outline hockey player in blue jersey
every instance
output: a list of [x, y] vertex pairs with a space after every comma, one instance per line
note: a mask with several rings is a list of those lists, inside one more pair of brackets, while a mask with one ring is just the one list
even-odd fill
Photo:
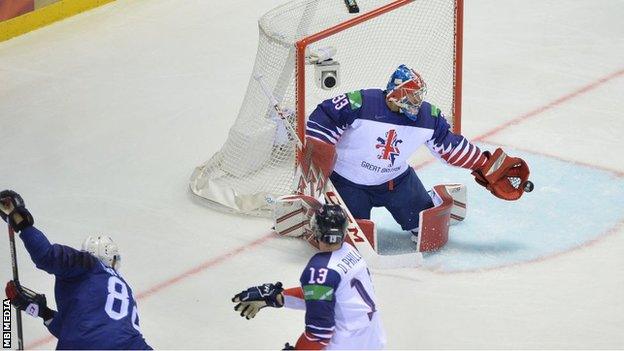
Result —
[[58, 340], [57, 349], [152, 349], [144, 340], [140, 330], [137, 307], [131, 288], [118, 272], [120, 257], [117, 245], [107, 236], [90, 236], [85, 240], [82, 251], [58, 244], [51, 244], [43, 233], [33, 226], [35, 220], [25, 206], [21, 196], [13, 191], [5, 190], [0, 193], [0, 215], [19, 234], [32, 260], [38, 268], [56, 276], [55, 289], [55, 298], [58, 312], [49, 308], [44, 295], [35, 293], [11, 281], [6, 285], [6, 293], [12, 304], [29, 314], [42, 318], [46, 327]]
[[312, 221], [312, 229], [320, 251], [311, 258], [301, 274], [299, 287], [284, 289], [280, 282], [251, 287], [235, 295], [231, 301], [236, 303], [235, 308], [243, 318], [252, 319], [263, 307], [285, 307], [305, 310], [305, 329], [293, 347], [288, 344], [285, 349], [312, 350], [327, 349], [383, 349], [387, 340], [376, 302], [376, 298], [367, 264], [355, 248], [344, 240], [348, 220], [342, 208], [337, 205], [323, 205], [314, 215]]
[[461, 135], [453, 133], [443, 113], [434, 105], [424, 100], [427, 87], [422, 77], [415, 71], [401, 64], [392, 75], [385, 89], [362, 89], [323, 101], [310, 115], [306, 127], [306, 154], [310, 156], [311, 162], [321, 169], [325, 176], [329, 177], [354, 217], [358, 219], [369, 219], [372, 207], [385, 207], [405, 231], [412, 231], [414, 241], [418, 241], [419, 215], [422, 211], [433, 208], [435, 199], [427, 191], [413, 169], [406, 161], [421, 145], [426, 145], [435, 157], [448, 164], [471, 170], [476, 182], [501, 199], [516, 200], [522, 196], [529, 174], [529, 168], [522, 159], [508, 156], [499, 148], [493, 153], [482, 151]]

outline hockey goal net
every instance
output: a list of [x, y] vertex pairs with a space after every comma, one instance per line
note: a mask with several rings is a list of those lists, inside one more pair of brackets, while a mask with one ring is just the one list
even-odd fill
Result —
[[[292, 123], [300, 138], [304, 139], [306, 118], [321, 101], [354, 90], [366, 88], [384, 88], [390, 75], [398, 65], [404, 63], [420, 72], [428, 86], [427, 100], [441, 108], [457, 133], [460, 129], [462, 18], [463, 0], [357, 0], [359, 13], [350, 13], [345, 0], [294, 0], [274, 9], [264, 15], [259, 21], [259, 42], [253, 75], [250, 80], [242, 106], [222, 148], [193, 172], [190, 182], [191, 191], [219, 208], [245, 214], [266, 215], [270, 214], [270, 205], [276, 197], [293, 192], [296, 187], [293, 181], [297, 159], [296, 142], [288, 135], [254, 76], [259, 74], [282, 106], [295, 112]], [[318, 65], [310, 64], [309, 55], [323, 48], [332, 48], [334, 62], [339, 62], [338, 83], [333, 89], [323, 89], [317, 81]]]

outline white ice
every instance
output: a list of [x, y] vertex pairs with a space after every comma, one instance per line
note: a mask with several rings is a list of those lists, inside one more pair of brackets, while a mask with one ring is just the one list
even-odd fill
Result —
[[[53, 242], [77, 246], [87, 234], [106, 233], [117, 239], [123, 251], [123, 274], [137, 295], [143, 332], [151, 346], [164, 349], [277, 349], [287, 341], [294, 342], [303, 328], [303, 313], [289, 310], [263, 310], [254, 321], [246, 321], [233, 312], [229, 297], [247, 286], [279, 280], [292, 287], [313, 250], [298, 240], [265, 238], [270, 220], [229, 215], [209, 209], [190, 195], [187, 186], [191, 171], [220, 148], [240, 106], [252, 68], [257, 42], [257, 18], [283, 0], [178, 1], [168, 0], [136, 1], [120, 0], [105, 6], [0, 44], [0, 187], [16, 189], [25, 199], [38, 225]], [[546, 239], [560, 227], [587, 233], [595, 239], [578, 242], [577, 247], [498, 268], [457, 272], [427, 268], [375, 271], [373, 276], [390, 349], [554, 349], [624, 349], [624, 203], [620, 197], [624, 174], [624, 149], [621, 135], [624, 131], [624, 2], [616, 0], [578, 1], [550, 0], [472, 0], [465, 3], [463, 133], [491, 148], [502, 144], [506, 149], [553, 162], [535, 162], [549, 167], [531, 169], [538, 181], [534, 192], [511, 206], [494, 199], [465, 176], [473, 195], [468, 221], [453, 230], [464, 235], [485, 235], [482, 228], [511, 233], [505, 241], [523, 240], [523, 232]], [[21, 283], [53, 298], [53, 277], [35, 268], [18, 240]], [[28, 347], [53, 348], [55, 344], [40, 321], [24, 316], [25, 342]], [[0, 284], [11, 278], [8, 240], [0, 240]], [[573, 197], [548, 184], [551, 178], [578, 190]], [[611, 216], [584, 216], [586, 210], [604, 208]], [[536, 200], [551, 195], [560, 198], [543, 207]], [[413, 158], [416, 165], [432, 159], [424, 152]]]

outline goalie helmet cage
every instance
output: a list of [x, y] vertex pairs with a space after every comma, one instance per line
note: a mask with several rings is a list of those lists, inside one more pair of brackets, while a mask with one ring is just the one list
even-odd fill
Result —
[[[239, 213], [266, 216], [270, 215], [270, 206], [277, 197], [295, 192], [294, 178], [297, 161], [297, 149], [295, 140], [289, 136], [254, 76], [260, 75], [282, 107], [294, 112], [290, 121], [301, 139], [305, 140], [305, 125], [307, 117], [321, 101], [347, 92], [365, 88], [384, 88], [391, 74], [400, 63], [414, 68], [422, 75], [428, 86], [427, 100], [442, 109], [455, 132], [460, 132], [463, 0], [358, 0], [359, 13], [350, 13], [344, 0], [294, 0], [269, 11], [259, 21], [259, 44], [254, 67], [241, 108], [222, 148], [193, 172], [190, 182], [190, 190], [218, 209]], [[331, 90], [323, 90], [315, 80], [315, 67], [306, 56], [315, 50], [329, 47], [336, 49], [333, 59], [339, 63], [339, 84]]]

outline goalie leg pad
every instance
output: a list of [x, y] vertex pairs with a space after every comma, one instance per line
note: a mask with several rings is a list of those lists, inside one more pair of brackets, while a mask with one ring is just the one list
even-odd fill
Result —
[[[450, 225], [454, 225], [464, 220], [466, 216], [467, 192], [465, 184], [453, 183], [447, 184], [438, 184], [444, 186], [449, 194], [452, 198], [453, 202], [451, 210]], [[435, 206], [439, 206], [442, 202], [442, 200], [432, 188], [428, 192]]]
[[313, 215], [322, 205], [318, 200], [313, 197], [305, 195], [286, 195], [277, 199], [273, 208], [273, 212], [274, 230], [281, 236], [300, 237], [311, 232], [310, 221]]
[[436, 206], [420, 212], [419, 219], [419, 231], [417, 241], [417, 250], [421, 252], [432, 251], [438, 250], [446, 244], [448, 240], [449, 227], [453, 205], [453, 199], [447, 190], [446, 185], [435, 185], [433, 191], [441, 203]]

